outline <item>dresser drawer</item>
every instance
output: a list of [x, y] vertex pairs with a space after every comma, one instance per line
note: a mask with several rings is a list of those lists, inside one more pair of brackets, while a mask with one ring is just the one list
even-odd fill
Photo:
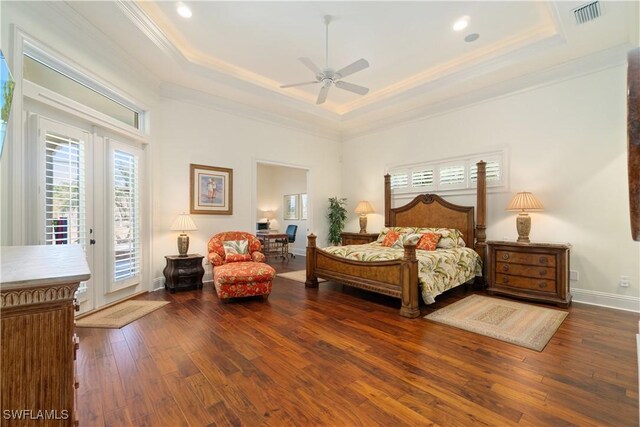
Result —
[[543, 292], [556, 293], [557, 291], [556, 281], [554, 280], [514, 276], [498, 273], [496, 275], [495, 286], [507, 286], [513, 288], [532, 290]]
[[183, 259], [185, 260], [181, 260], [177, 261], [177, 267], [183, 269], [197, 267], [202, 263], [201, 259]]
[[523, 252], [519, 252], [500, 250], [496, 250], [496, 261], [500, 262], [542, 266], [552, 267], [556, 267], [556, 259], [554, 255], [550, 254], [542, 254]]
[[530, 278], [540, 278], [552, 280], [555, 280], [556, 274], [556, 269], [552, 267], [548, 267], [502, 262], [496, 262], [496, 273], [501, 273], [511, 275], [524, 276]]

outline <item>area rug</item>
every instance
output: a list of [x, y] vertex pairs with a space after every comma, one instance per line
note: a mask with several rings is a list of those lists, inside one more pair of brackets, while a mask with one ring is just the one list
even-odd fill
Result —
[[[294, 271], [283, 273], [278, 273], [277, 276], [299, 282], [304, 283], [306, 280], [306, 270], [296, 270], [298, 271]], [[321, 278], [318, 278], [318, 282], [326, 282], [326, 280]]]
[[538, 351], [542, 351], [563, 321], [568, 313], [563, 311], [527, 304], [482, 296], [474, 294], [426, 316], [426, 319], [445, 324], [500, 340]]
[[118, 329], [170, 303], [166, 301], [154, 301], [128, 300], [123, 302], [99, 311], [90, 315], [77, 320], [76, 327], [108, 328]]

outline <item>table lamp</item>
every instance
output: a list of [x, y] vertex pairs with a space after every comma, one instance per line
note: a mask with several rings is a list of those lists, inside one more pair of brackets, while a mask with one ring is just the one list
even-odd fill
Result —
[[530, 192], [519, 192], [514, 197], [506, 209], [509, 211], [521, 211], [517, 217], [516, 221], [518, 236], [517, 242], [530, 243], [529, 234], [531, 227], [531, 219], [526, 212], [529, 211], [541, 211], [544, 209], [540, 201]]
[[188, 214], [183, 213], [177, 216], [172, 225], [170, 229], [172, 231], [181, 231], [181, 234], [178, 236], [177, 241], [179, 256], [186, 257], [188, 252], [189, 244], [189, 237], [184, 231], [194, 231], [198, 229], [195, 224]]
[[366, 215], [375, 212], [371, 205], [368, 201], [360, 201], [356, 207], [355, 212], [360, 215], [359, 221], [360, 227], [360, 233], [366, 233], [367, 217]]
[[270, 221], [275, 218], [275, 212], [272, 210], [268, 210], [264, 212], [265, 217], [267, 220], [267, 229], [270, 229]]

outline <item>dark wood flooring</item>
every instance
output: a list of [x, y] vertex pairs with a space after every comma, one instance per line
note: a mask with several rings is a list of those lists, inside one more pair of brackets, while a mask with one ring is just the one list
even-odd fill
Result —
[[[170, 294], [161, 290], [140, 298], [172, 301], [166, 306], [119, 330], [78, 328], [81, 344], [77, 365], [80, 384], [78, 399], [80, 426], [334, 425], [339, 426], [364, 425], [422, 425], [638, 426], [638, 380], [635, 338], [638, 327], [638, 315], [573, 303], [567, 318], [542, 353], [421, 319], [405, 319], [398, 315], [399, 301], [335, 284], [321, 284], [319, 289], [305, 289], [303, 284], [276, 277], [270, 300], [250, 299], [220, 305], [210, 283], [201, 290]], [[466, 296], [461, 288], [439, 297], [435, 305], [420, 307], [424, 315]], [[304, 268], [304, 257], [287, 263], [274, 263], [279, 272]]]

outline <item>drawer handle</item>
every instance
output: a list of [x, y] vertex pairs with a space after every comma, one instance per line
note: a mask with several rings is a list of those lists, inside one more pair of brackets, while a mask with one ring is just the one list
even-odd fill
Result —
[[548, 258], [544, 256], [541, 256], [539, 259], [539, 261], [541, 264], [545, 264], [545, 266], [548, 262]]
[[541, 276], [546, 276], [547, 274], [547, 270], [545, 269], [541, 270], [539, 272], [540, 277]]
[[502, 283], [509, 283], [509, 278], [507, 277], [503, 277], [502, 281], [504, 282]]
[[502, 267], [502, 271], [507, 272], [509, 271], [509, 266], [507, 265], [503, 265]]
[[505, 260], [509, 259], [509, 255], [508, 253], [504, 253], [502, 256], [503, 259]]
[[542, 289], [547, 287], [547, 286], [546, 282], [541, 282], [537, 285], [540, 286], [538, 287]]

